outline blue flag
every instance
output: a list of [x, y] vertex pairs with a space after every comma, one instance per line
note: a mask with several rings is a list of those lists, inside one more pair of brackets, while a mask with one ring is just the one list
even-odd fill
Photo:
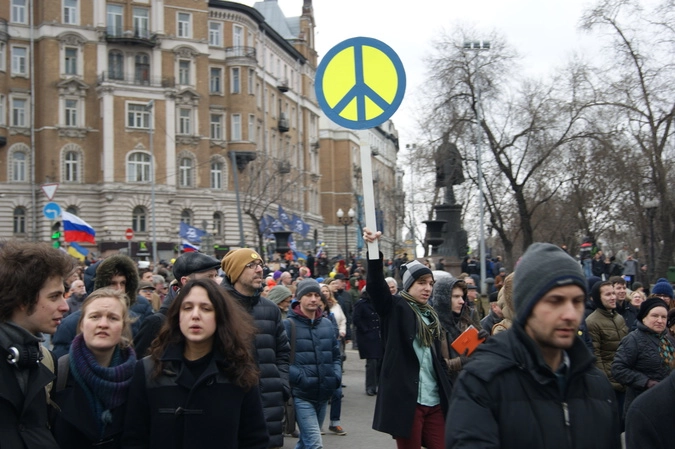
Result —
[[179, 236], [182, 238], [187, 240], [192, 243], [200, 243], [202, 237], [206, 235], [206, 232], [204, 231], [189, 225], [181, 221], [180, 226]]
[[286, 213], [281, 205], [279, 205], [278, 208], [278, 217], [279, 221], [284, 225], [282, 226], [287, 226], [292, 227], [292, 221], [288, 214]]

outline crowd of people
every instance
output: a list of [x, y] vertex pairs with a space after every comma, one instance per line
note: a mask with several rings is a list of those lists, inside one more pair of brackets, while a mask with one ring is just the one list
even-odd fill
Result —
[[[285, 438], [297, 439], [296, 448], [323, 448], [324, 420], [330, 434], [348, 435], [342, 423], [343, 366], [350, 343], [366, 364], [362, 394], [375, 397], [372, 429], [392, 436], [398, 448], [531, 447], [619, 448], [624, 431], [626, 447], [670, 448], [667, 426], [654, 425], [675, 394], [675, 316], [673, 286], [660, 278], [646, 294], [644, 285], [615, 271], [586, 272], [586, 258], [575, 259], [554, 244], [532, 244], [510, 274], [498, 259], [491, 269], [495, 281], [484, 308], [473, 268], [454, 277], [444, 270], [443, 261], [384, 259], [380, 253], [364, 260], [329, 260], [324, 254], [311, 261], [270, 264], [251, 248], [234, 249], [220, 260], [198, 252], [186, 252], [172, 261], [144, 267], [121, 253], [79, 267], [69, 255], [42, 243], [4, 242], [0, 256], [0, 357], [0, 447], [19, 448], [282, 448]], [[382, 234], [364, 228], [364, 241], [375, 242]], [[473, 347], [457, 345], [473, 337]]]

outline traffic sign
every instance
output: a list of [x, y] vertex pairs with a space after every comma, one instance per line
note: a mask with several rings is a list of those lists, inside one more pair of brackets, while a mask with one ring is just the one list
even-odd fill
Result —
[[43, 192], [46, 196], [49, 202], [53, 199], [53, 198], [59, 185], [58, 183], [49, 183], [41, 185], [41, 188]]
[[50, 220], [56, 220], [61, 214], [61, 210], [60, 206], [56, 203], [52, 202], [48, 202], [43, 208], [43, 213], [46, 218]]
[[127, 228], [125, 232], [125, 238], [128, 240], [132, 240], [134, 236], [134, 232], [132, 228]]
[[406, 77], [402, 62], [394, 50], [384, 43], [376, 39], [364, 37], [354, 37], [341, 42], [328, 51], [317, 68], [315, 88], [318, 102], [324, 113], [337, 124], [349, 129], [365, 129], [377, 126], [389, 119], [396, 111], [403, 100], [406, 84]]

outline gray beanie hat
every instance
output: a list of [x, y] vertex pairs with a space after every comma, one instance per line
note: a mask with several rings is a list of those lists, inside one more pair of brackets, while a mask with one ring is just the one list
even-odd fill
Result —
[[579, 263], [560, 248], [552, 244], [546, 243], [534, 243], [529, 247], [516, 267], [513, 282], [513, 298], [516, 315], [516, 321], [524, 325], [537, 302], [550, 290], [557, 287], [569, 285], [578, 285], [587, 295], [587, 283]]
[[403, 290], [408, 291], [415, 281], [421, 277], [425, 275], [431, 275], [433, 280], [433, 274], [431, 270], [417, 260], [414, 260], [402, 266], [405, 270], [403, 273], [402, 278]]
[[321, 295], [319, 283], [313, 279], [306, 279], [298, 283], [296, 291], [296, 299], [300, 300], [304, 296], [309, 293], [315, 292]]
[[293, 296], [292, 292], [286, 287], [281, 285], [278, 285], [269, 290], [267, 298], [272, 301], [277, 305], [285, 299]]

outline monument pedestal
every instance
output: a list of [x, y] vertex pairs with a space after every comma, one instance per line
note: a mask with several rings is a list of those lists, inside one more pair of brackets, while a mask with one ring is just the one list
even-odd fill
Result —
[[468, 240], [466, 231], [462, 229], [462, 223], [461, 218], [462, 206], [457, 204], [454, 205], [443, 204], [434, 206], [436, 219], [440, 221], [447, 221], [442, 234], [444, 241], [438, 248], [437, 255], [443, 257], [452, 258], [458, 261], [462, 259], [466, 254]]

